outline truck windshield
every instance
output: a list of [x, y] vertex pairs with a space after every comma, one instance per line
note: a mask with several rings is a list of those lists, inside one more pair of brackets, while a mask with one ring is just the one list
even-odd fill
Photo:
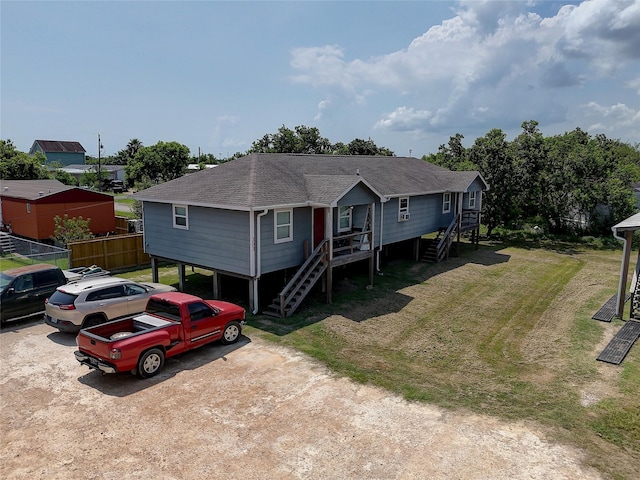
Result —
[[175, 321], [180, 321], [180, 313], [178, 305], [177, 305], [160, 300], [152, 299], [149, 300], [147, 305], [146, 312], [166, 318]]

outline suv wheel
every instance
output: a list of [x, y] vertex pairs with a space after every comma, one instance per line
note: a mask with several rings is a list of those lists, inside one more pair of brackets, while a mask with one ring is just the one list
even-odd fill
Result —
[[93, 315], [91, 316], [86, 318], [82, 324], [82, 328], [86, 328], [95, 326], [106, 322], [106, 320], [103, 316], [99, 315]]

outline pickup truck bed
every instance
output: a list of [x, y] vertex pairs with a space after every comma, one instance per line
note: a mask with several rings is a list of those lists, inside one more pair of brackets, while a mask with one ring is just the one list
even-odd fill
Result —
[[174, 322], [146, 314], [141, 314], [134, 317], [124, 319], [120, 321], [104, 323], [86, 330], [85, 333], [89, 338], [93, 337], [97, 337], [100, 341], [104, 342], [134, 335], [151, 330], [167, 326]]

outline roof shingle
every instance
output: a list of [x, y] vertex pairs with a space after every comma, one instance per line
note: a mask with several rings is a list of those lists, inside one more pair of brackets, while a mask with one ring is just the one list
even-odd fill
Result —
[[479, 172], [454, 172], [413, 157], [353, 156], [287, 154], [253, 154], [227, 162], [214, 169], [207, 169], [149, 188], [138, 193], [134, 196], [141, 200], [166, 203], [175, 202], [221, 208], [238, 209], [269, 208], [286, 205], [291, 206], [312, 203], [329, 204], [347, 188], [356, 184], [359, 176], [379, 194], [388, 197], [463, 191], [479, 176]]

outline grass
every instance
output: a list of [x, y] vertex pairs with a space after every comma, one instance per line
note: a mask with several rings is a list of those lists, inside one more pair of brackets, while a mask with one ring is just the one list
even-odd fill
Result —
[[[491, 415], [510, 421], [531, 422], [551, 440], [572, 445], [585, 451], [585, 461], [611, 479], [636, 479], [640, 456], [640, 343], [636, 344], [619, 367], [594, 360], [623, 322], [618, 319], [609, 324], [590, 319], [594, 312], [616, 292], [622, 250], [600, 242], [575, 242], [519, 238], [509, 243], [483, 242], [478, 251], [465, 244], [461, 256], [436, 264], [400, 260], [383, 262], [383, 276], [375, 276], [373, 289], [367, 289], [366, 268], [341, 270], [334, 278], [339, 289], [328, 306], [321, 295], [307, 300], [297, 314], [284, 320], [250, 315], [246, 334], [300, 350], [353, 381], [379, 386], [415, 402], [427, 402], [454, 411]], [[210, 272], [187, 269], [186, 290], [206, 297], [211, 294]], [[160, 282], [178, 285], [178, 274], [175, 266], [160, 267]], [[118, 274], [136, 280], [151, 280], [150, 268]]]
[[[277, 321], [262, 316], [251, 318], [249, 335], [257, 335], [272, 342], [296, 348], [355, 381], [380, 386], [413, 401], [426, 402], [456, 411], [470, 411], [516, 421], [535, 422], [551, 439], [583, 448], [589, 463], [611, 478], [636, 478], [640, 455], [640, 345], [635, 346], [620, 367], [594, 360], [621, 323], [605, 324], [591, 319], [591, 315], [616, 291], [621, 252], [608, 247], [565, 243], [523, 244], [520, 239], [516, 245], [483, 244], [478, 252], [468, 247], [460, 257], [438, 264], [401, 261], [385, 266], [383, 277], [376, 277], [373, 290], [365, 290], [366, 276], [351, 272], [348, 281], [357, 287], [356, 292], [335, 294], [333, 305], [324, 305], [322, 297], [308, 303], [292, 318]], [[583, 398], [597, 399], [586, 403]]]

